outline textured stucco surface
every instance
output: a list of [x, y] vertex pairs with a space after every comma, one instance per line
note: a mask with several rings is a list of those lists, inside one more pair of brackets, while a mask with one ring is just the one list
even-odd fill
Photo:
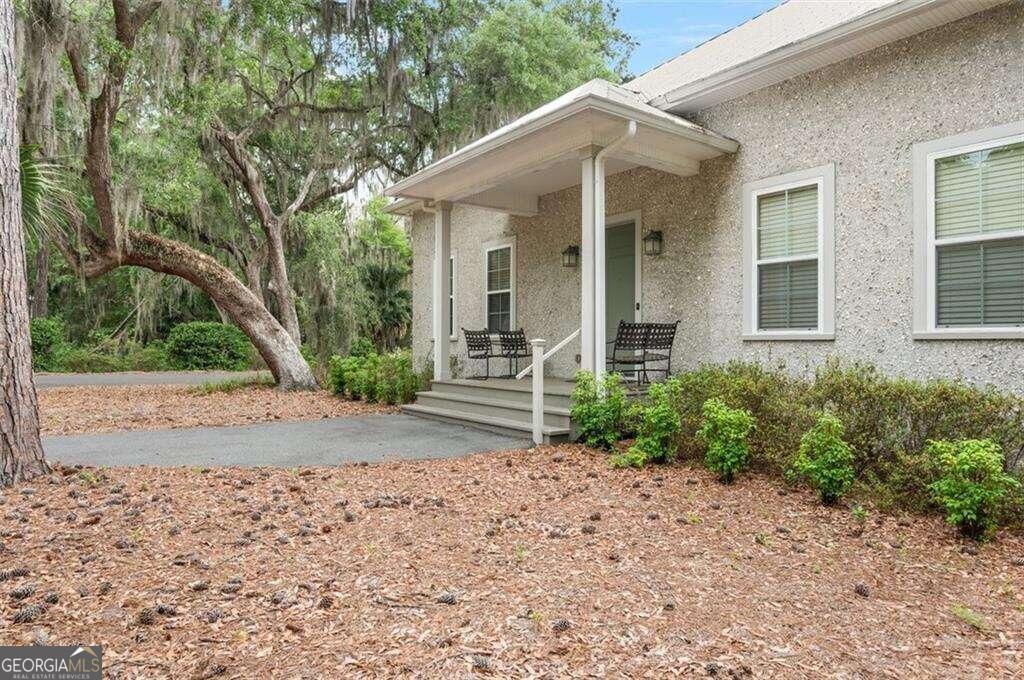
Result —
[[[642, 168], [607, 178], [607, 215], [640, 211], [644, 230], [662, 229], [666, 246], [660, 258], [643, 257], [642, 307], [645, 320], [681, 320], [674, 353], [679, 367], [742, 358], [809, 371], [831, 355], [872, 362], [887, 372], [918, 378], [956, 376], [1024, 393], [1024, 342], [1017, 340], [912, 340], [912, 144], [1024, 118], [1024, 3], [1016, 2], [933, 30], [701, 112], [694, 121], [741, 142], [739, 153], [702, 163], [699, 175], [684, 178]], [[832, 162], [836, 163], [836, 332], [834, 341], [742, 341], [741, 205], [743, 183]], [[578, 187], [541, 197], [539, 217], [518, 218], [457, 206], [453, 212], [452, 242], [458, 258], [458, 324], [478, 327], [483, 324], [483, 243], [504, 233], [517, 237], [517, 317], [527, 334], [557, 341], [579, 326], [579, 271], [560, 267], [560, 250], [579, 241], [580, 192]], [[432, 216], [420, 214], [414, 221], [414, 351], [421, 362], [430, 352], [430, 270], [433, 247]], [[572, 373], [578, 345], [564, 349], [553, 369], [557, 375]]]

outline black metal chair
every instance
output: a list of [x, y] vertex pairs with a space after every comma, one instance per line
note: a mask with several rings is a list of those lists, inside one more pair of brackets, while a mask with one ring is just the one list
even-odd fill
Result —
[[470, 330], [463, 328], [462, 330], [466, 341], [467, 355], [468, 359], [480, 359], [485, 360], [485, 376], [476, 376], [476, 379], [485, 379], [489, 378], [489, 360], [492, 358], [500, 358], [504, 356], [501, 352], [495, 352], [490, 332], [486, 329], [480, 330]]
[[[519, 371], [519, 360], [531, 356], [530, 349], [523, 329], [519, 329], [515, 331], [499, 331], [498, 336], [501, 356], [508, 359], [509, 363], [509, 374], [505, 377], [513, 378]], [[513, 371], [513, 362], [515, 367]]]
[[[670, 375], [672, 349], [679, 321], [671, 323], [644, 323], [648, 328], [648, 332], [645, 349], [643, 353], [643, 370], [645, 382], [648, 382], [648, 371], [662, 372], [666, 378]], [[665, 368], [651, 368], [648, 364], [653, 362], [655, 363], [666, 362]]]
[[643, 382], [646, 382], [645, 364], [644, 354], [646, 347], [648, 332], [647, 324], [630, 322], [620, 320], [614, 340], [607, 343], [611, 346], [611, 351], [607, 358], [607, 366], [609, 371], [623, 373], [632, 372], [635, 380], [640, 383], [643, 374]]

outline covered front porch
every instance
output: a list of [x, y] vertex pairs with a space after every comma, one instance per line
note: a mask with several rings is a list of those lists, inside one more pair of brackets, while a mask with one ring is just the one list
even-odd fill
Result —
[[[607, 216], [605, 208], [605, 178], [642, 166], [681, 177], [698, 174], [701, 161], [736, 151], [737, 142], [643, 103], [635, 93], [610, 83], [596, 79], [441, 159], [416, 174], [388, 188], [387, 194], [397, 199], [390, 210], [409, 214], [425, 212], [433, 216], [433, 254], [430, 304], [434, 380], [451, 379], [450, 361], [453, 338], [461, 339], [459, 327], [498, 330], [491, 315], [484, 313], [481, 324], [465, 318], [452, 322], [452, 206], [471, 206], [512, 216], [518, 225], [518, 249], [522, 252], [543, 239], [547, 216], [541, 211], [542, 196], [579, 186], [578, 239], [562, 245], [579, 270], [579, 298], [564, 308], [578, 308], [579, 325], [557, 328], [515, 318], [515, 300], [566, 294], [544, 283], [544, 277], [531, 275], [536, 265], [520, 254], [518, 286], [514, 270], [507, 287], [514, 311], [496, 320], [512, 329], [523, 328], [528, 338], [548, 356], [556, 346], [562, 354], [579, 356], [577, 367], [598, 373], [606, 369], [607, 341], [619, 320], [674, 321], [645, 318], [642, 291], [657, 282], [644, 282], [642, 239], [653, 230], [644, 226], [641, 211]], [[455, 246], [462, 256], [468, 248], [487, 247], [463, 232]], [[485, 291], [459, 291], [455, 294], [485, 295]], [[515, 262], [517, 245], [512, 241], [511, 258]]]
[[[529, 395], [527, 420], [534, 424], [535, 441], [545, 439], [540, 428], [553, 418], [551, 402], [568, 396], [553, 387], [552, 378], [568, 379], [579, 369], [599, 374], [607, 370], [608, 344], [619, 322], [672, 323], [678, 320], [645, 312], [643, 290], [657, 291], [658, 281], [645, 281], [643, 244], [656, 245], [660, 233], [656, 226], [645, 226], [643, 210], [608, 215], [605, 209], [605, 178], [645, 167], [664, 177], [697, 175], [701, 162], [737, 151], [736, 141], [645, 104], [637, 94], [617, 85], [595, 79], [389, 187], [386, 193], [395, 199], [391, 212], [432, 217], [432, 268], [429, 289], [431, 350], [434, 384], [447, 392], [471, 392], [446, 401], [453, 412], [461, 399], [469, 413], [472, 398], [503, 408], [502, 418], [516, 414], [515, 402]], [[453, 342], [469, 342], [467, 331], [498, 333], [521, 330], [530, 347], [521, 352], [524, 366], [504, 374], [521, 380], [487, 395], [478, 389], [446, 389], [452, 382]], [[462, 223], [453, 243], [453, 209], [507, 216], [500, 232]], [[580, 192], [578, 214], [550, 213], [552, 194]], [[456, 299], [464, 295], [485, 300], [482, 309], [453, 321]], [[483, 277], [453, 291], [453, 282], [466, 279], [452, 270], [465, 265], [482, 268]], [[579, 277], [579, 295], [567, 288], [566, 270]], [[461, 376], [482, 374], [481, 362], [464, 370]], [[416, 407], [430, 410], [432, 396], [424, 395]], [[532, 313], [516, 313], [517, 301]], [[420, 236], [430, 224], [419, 221]], [[581, 225], [566, 231], [571, 221]]]

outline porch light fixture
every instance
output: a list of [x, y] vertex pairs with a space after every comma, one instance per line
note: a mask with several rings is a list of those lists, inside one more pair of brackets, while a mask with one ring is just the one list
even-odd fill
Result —
[[579, 247], [575, 245], [571, 245], [562, 251], [562, 266], [568, 268], [575, 268], [578, 266], [579, 258]]
[[663, 240], [662, 230], [651, 230], [642, 238], [644, 254], [650, 256], [656, 256], [662, 254]]

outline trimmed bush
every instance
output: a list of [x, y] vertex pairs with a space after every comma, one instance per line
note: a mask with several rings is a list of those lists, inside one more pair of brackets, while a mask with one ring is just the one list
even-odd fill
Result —
[[330, 359], [328, 367], [327, 380], [328, 387], [332, 393], [356, 399], [391, 404], [399, 404], [411, 402], [422, 385], [422, 377], [414, 371], [410, 353], [406, 351], [400, 351], [380, 356], [373, 352], [358, 356], [352, 355], [345, 357], [335, 356]]
[[798, 454], [791, 469], [795, 475], [805, 478], [819, 492], [822, 502], [827, 505], [833, 504], [849, 490], [854, 480], [853, 455], [849, 446], [843, 439], [844, 430], [843, 425], [833, 414], [825, 412], [821, 414], [813, 428], [803, 435]]
[[717, 474], [722, 483], [731, 484], [736, 474], [747, 465], [749, 454], [748, 436], [755, 427], [755, 421], [748, 410], [731, 408], [719, 399], [712, 398], [707, 400], [702, 407], [703, 423], [697, 435], [707, 448], [705, 463], [708, 468]]
[[[811, 379], [797, 378], [781, 368], [771, 369], [753, 363], [733, 362], [723, 365], [707, 365], [676, 375], [681, 387], [677, 402], [681, 418], [680, 457], [698, 459], [705, 451], [697, 433], [702, 423], [702, 406], [708, 398], [719, 398], [727, 403], [750, 411], [758, 425], [750, 435], [751, 468], [780, 475], [791, 469], [800, 446], [801, 435], [813, 427], [818, 413], [828, 410], [844, 424], [844, 440], [852, 451], [856, 485], [869, 493], [881, 509], [899, 507], [920, 512], [934, 507], [928, 485], [935, 480], [934, 472], [923, 452], [928, 439], [994, 439], [1005, 452], [1007, 472], [1024, 468], [1024, 397], [975, 387], [960, 381], [936, 380], [921, 382], [886, 376], [870, 365], [827, 361]], [[1017, 520], [1024, 522], [1024, 511]]]
[[32, 358], [33, 369], [37, 371], [61, 371], [61, 360], [63, 354], [67, 349], [65, 336], [66, 332], [63, 320], [58, 317], [39, 317], [31, 320], [30, 327]]
[[680, 430], [680, 417], [675, 404], [679, 390], [679, 382], [675, 379], [670, 379], [664, 382], [651, 385], [644, 401], [638, 402], [631, 412], [631, 418], [636, 424], [637, 435], [634, 443], [626, 453], [613, 457], [612, 464], [617, 467], [642, 467], [649, 463], [671, 462], [675, 459], [677, 450], [677, 440]]
[[127, 370], [138, 371], [157, 371], [170, 370], [172, 366], [164, 343], [160, 341], [155, 341], [143, 346], [137, 345], [129, 347], [124, 357]]
[[249, 367], [251, 358], [251, 344], [243, 332], [233, 325], [211, 322], [190, 322], [174, 326], [169, 334], [166, 345], [168, 357], [175, 368], [186, 370], [243, 370]]
[[1004, 472], [1004, 457], [1000, 446], [993, 441], [969, 439], [955, 442], [941, 441], [929, 441], [926, 452], [935, 466], [938, 478], [928, 486], [935, 502], [945, 509], [947, 522], [958, 527], [965, 536], [981, 541], [994, 530], [1000, 517], [1021, 487], [1020, 482]]
[[606, 373], [599, 383], [591, 372], [581, 371], [576, 374], [572, 398], [571, 417], [576, 425], [579, 439], [589, 447], [610, 450], [621, 438], [625, 425], [627, 400], [625, 391], [621, 383], [621, 376], [615, 373]]

